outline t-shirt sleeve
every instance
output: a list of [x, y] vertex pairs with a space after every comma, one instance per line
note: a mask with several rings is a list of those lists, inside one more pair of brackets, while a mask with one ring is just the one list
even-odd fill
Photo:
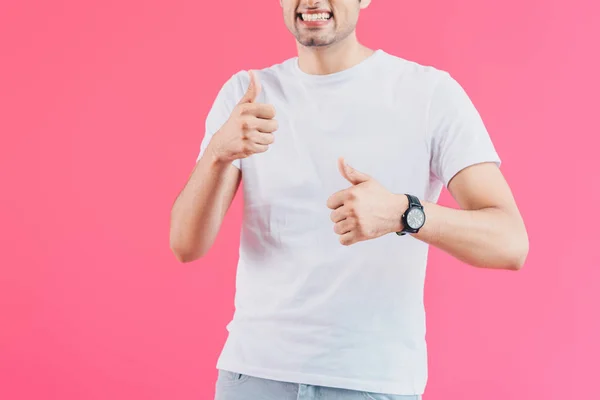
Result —
[[493, 162], [499, 167], [501, 163], [500, 158], [478, 111], [462, 86], [448, 72], [443, 72], [433, 92], [429, 110], [428, 127], [431, 143], [431, 173], [447, 187], [451, 179], [459, 172], [465, 168], [472, 165], [485, 162]]
[[[231, 76], [224, 84], [219, 91], [207, 115], [205, 123], [205, 133], [200, 145], [200, 150], [196, 162], [203, 156], [209, 143], [213, 136], [229, 118], [233, 110], [241, 98], [243, 94], [240, 94], [240, 88], [239, 73]], [[240, 168], [240, 160], [236, 159], [232, 163], [235, 167]]]

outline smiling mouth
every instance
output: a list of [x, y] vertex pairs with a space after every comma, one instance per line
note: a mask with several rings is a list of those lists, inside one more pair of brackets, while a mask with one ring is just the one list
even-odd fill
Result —
[[325, 22], [331, 19], [333, 16], [331, 12], [312, 12], [310, 13], [298, 13], [297, 15], [300, 20], [306, 22]]

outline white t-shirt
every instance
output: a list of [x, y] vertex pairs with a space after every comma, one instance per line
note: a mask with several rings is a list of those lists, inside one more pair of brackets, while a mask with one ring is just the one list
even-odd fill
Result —
[[[462, 87], [445, 71], [415, 63], [378, 50], [372, 56], [352, 68], [329, 75], [310, 75], [299, 69], [296, 57], [257, 72], [263, 89], [257, 101], [274, 105], [279, 127], [269, 151], [233, 162], [242, 172], [244, 195], [244, 213], [238, 264], [234, 317], [227, 327], [229, 335], [217, 364], [218, 368], [269, 379], [391, 394], [423, 394], [427, 379], [426, 327], [423, 294], [428, 245], [408, 235], [402, 237], [392, 234], [346, 247], [340, 244], [326, 204], [330, 195], [351, 185], [338, 172], [337, 161], [341, 155], [353, 167], [373, 177], [393, 193], [408, 193], [436, 203], [442, 189], [458, 171], [477, 162], [501, 162], [480, 116]], [[224, 84], [207, 118], [206, 133], [201, 145], [200, 158], [212, 136], [228, 118], [232, 109], [245, 93], [249, 83], [247, 71], [240, 71]]]

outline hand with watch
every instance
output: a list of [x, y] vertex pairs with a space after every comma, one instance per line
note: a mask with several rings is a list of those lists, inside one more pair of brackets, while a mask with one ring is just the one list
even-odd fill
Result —
[[342, 245], [348, 246], [362, 241], [374, 239], [387, 234], [395, 233], [400, 236], [418, 233], [425, 222], [424, 208], [418, 198], [412, 195], [406, 194], [408, 201], [404, 201], [403, 194], [391, 192], [375, 179], [368, 175], [355, 169], [347, 164], [341, 157], [338, 161], [338, 167], [342, 176], [352, 185], [347, 188], [333, 193], [327, 200], [327, 207], [332, 210], [330, 218], [333, 223], [333, 232], [339, 236], [339, 240]]
[[413, 234], [418, 233], [424, 224], [426, 219], [423, 206], [422, 205], [417, 197], [406, 193], [408, 200], [408, 207], [401, 217], [402, 218], [403, 228], [400, 232], [396, 232], [397, 236], [402, 236], [408, 234]]

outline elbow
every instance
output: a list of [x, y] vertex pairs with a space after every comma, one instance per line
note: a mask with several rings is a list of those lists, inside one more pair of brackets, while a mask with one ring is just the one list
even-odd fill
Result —
[[193, 262], [203, 257], [206, 253], [207, 249], [203, 242], [188, 231], [177, 225], [172, 225], [169, 234], [169, 246], [172, 253], [178, 262], [184, 264]]
[[194, 261], [198, 260], [204, 256], [203, 252], [194, 251], [189, 249], [184, 249], [171, 246], [171, 250], [178, 262], [183, 264], [190, 263]]
[[528, 256], [529, 250], [529, 241], [525, 232], [518, 240], [513, 239], [513, 243], [510, 247], [512, 251], [507, 252], [508, 257], [506, 261], [506, 269], [514, 271], [518, 271], [522, 269], [526, 262]]
[[171, 252], [172, 252], [178, 262], [184, 264], [192, 262], [202, 258], [205, 254], [207, 252], [198, 246], [193, 246], [179, 242], [181, 241], [171, 240], [170, 245]]
[[518, 254], [506, 264], [506, 269], [513, 271], [518, 271], [522, 269], [524, 267], [527, 256], [527, 252], [522, 254]]
[[184, 251], [172, 248], [171, 250], [178, 262], [184, 264], [192, 262], [197, 260], [203, 256], [201, 255], [197, 255], [194, 253], [188, 251]]

